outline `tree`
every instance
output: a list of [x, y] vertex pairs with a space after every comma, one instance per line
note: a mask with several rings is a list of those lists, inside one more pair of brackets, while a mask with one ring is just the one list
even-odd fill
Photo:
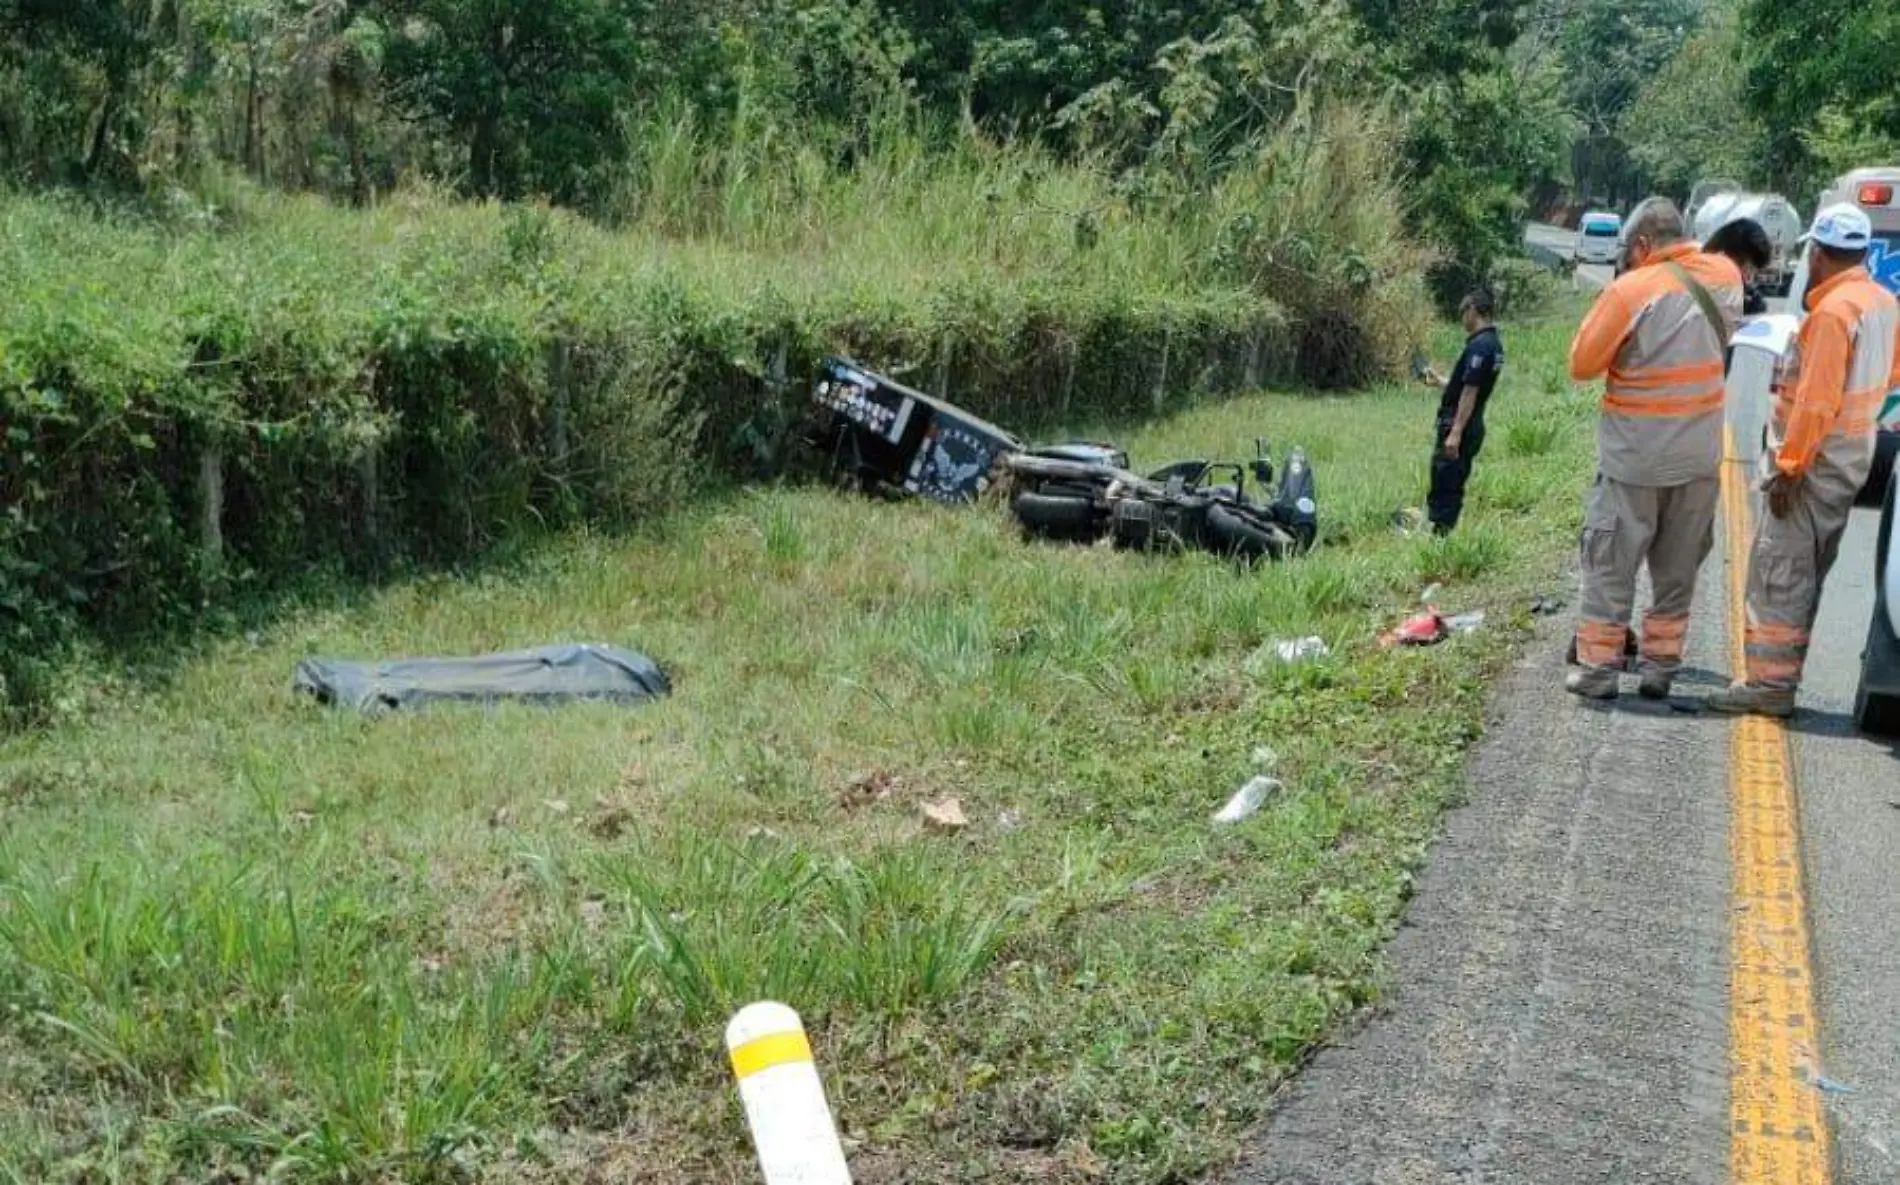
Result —
[[1573, 149], [1572, 176], [1585, 195], [1600, 194], [1613, 200], [1634, 201], [1649, 185], [1631, 156], [1624, 132], [1625, 121], [1644, 86], [1660, 73], [1699, 24], [1700, 8], [1696, 0], [1616, 0], [1582, 4], [1572, 10], [1557, 41], [1570, 106], [1579, 121], [1580, 135]]
[[1660, 72], [1640, 89], [1623, 126], [1632, 159], [1664, 190], [1685, 196], [1703, 177], [1730, 177], [1756, 185], [1769, 180], [1768, 130], [1747, 104], [1746, 48], [1735, 12], [1717, 9]]
[[464, 147], [468, 186], [476, 195], [513, 198], [536, 192], [566, 203], [581, 203], [588, 195], [589, 179], [622, 157], [620, 118], [641, 58], [628, 6], [613, 0], [383, 0], [377, 6], [394, 35], [387, 42], [383, 64], [396, 101], [418, 116], [437, 118]]
[[1770, 168], [1785, 184], [1804, 179], [1817, 167], [1816, 145], [1852, 147], [1858, 138], [1867, 138], [1870, 149], [1900, 137], [1900, 62], [1892, 51], [1900, 42], [1900, 8], [1891, 3], [1806, 0], [1798, 4], [1769, 0], [1747, 0], [1743, 8], [1744, 27], [1751, 52], [1746, 89], [1750, 108], [1776, 131], [1770, 142]]

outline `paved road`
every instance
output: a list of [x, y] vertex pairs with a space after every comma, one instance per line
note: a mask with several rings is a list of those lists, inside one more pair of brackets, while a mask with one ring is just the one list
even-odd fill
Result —
[[[1566, 258], [1574, 258], [1576, 236], [1574, 231], [1546, 224], [1532, 223], [1526, 226], [1525, 241], [1527, 247], [1550, 251]], [[1614, 277], [1614, 268], [1602, 265], [1578, 265], [1573, 273], [1573, 283], [1580, 291], [1595, 291], [1607, 286]], [[1771, 296], [1767, 302], [1769, 312], [1782, 312], [1786, 307], [1786, 299]]]
[[[1729, 733], [1723, 721], [1632, 703], [1607, 711], [1578, 706], [1559, 687], [1568, 622], [1557, 622], [1503, 688], [1493, 729], [1473, 764], [1473, 800], [1452, 816], [1391, 955], [1394, 990], [1383, 1013], [1320, 1057], [1281, 1100], [1255, 1149], [1234, 1179], [1243, 1185], [1712, 1185], [1724, 1183], [1727, 1164], [1728, 800], [1724, 772]], [[1702, 589], [1690, 660], [1706, 669], [1725, 667], [1720, 565]]]
[[[1729, 1182], [1730, 1014], [1730, 945], [1732, 854], [1731, 725], [1711, 716], [1676, 713], [1630, 700], [1606, 711], [1572, 702], [1558, 688], [1567, 621], [1555, 621], [1501, 691], [1491, 732], [1473, 760], [1470, 804], [1450, 816], [1406, 923], [1390, 949], [1392, 991], [1380, 1012], [1325, 1052], [1286, 1092], [1232, 1181], [1239, 1185], [1586, 1185]], [[1839, 1185], [1889, 1185], [1900, 1177], [1900, 747], [1857, 737], [1848, 718], [1873, 597], [1873, 511], [1858, 512], [1823, 605], [1800, 716], [1791, 733], [1820, 1027], [1822, 1096], [1832, 1122]], [[1715, 683], [1729, 670], [1725, 559], [1720, 543], [1702, 580], [1690, 661]], [[1738, 441], [1759, 441], [1760, 409], [1741, 409], [1732, 417]]]

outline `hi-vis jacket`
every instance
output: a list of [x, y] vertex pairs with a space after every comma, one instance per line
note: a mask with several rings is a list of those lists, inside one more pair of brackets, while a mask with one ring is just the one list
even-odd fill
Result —
[[1809, 291], [1808, 310], [1789, 360], [1787, 377], [1776, 386], [1775, 433], [1781, 441], [1774, 463], [1786, 475], [1807, 477], [1821, 497], [1850, 500], [1869, 477], [1875, 451], [1876, 418], [1884, 398], [1900, 378], [1900, 353], [1895, 344], [1900, 331], [1900, 304], [1862, 268], [1854, 268]]
[[[1740, 271], [1727, 257], [1703, 253], [1693, 244], [1685, 243], [1660, 251], [1646, 265], [1623, 274], [1604, 291], [1582, 325], [1571, 348], [1571, 377], [1585, 382], [1607, 374], [1598, 434], [1599, 468], [1605, 477], [1633, 486], [1672, 487], [1717, 476], [1723, 451], [1726, 344], [1740, 320], [1744, 296]], [[1710, 292], [1726, 324], [1720, 338], [1692, 294], [1675, 277], [1664, 263], [1672, 260]]]

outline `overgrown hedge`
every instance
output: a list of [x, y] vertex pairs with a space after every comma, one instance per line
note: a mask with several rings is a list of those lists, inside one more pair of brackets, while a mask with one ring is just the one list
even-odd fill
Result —
[[709, 467], [746, 475], [778, 467], [817, 359], [843, 350], [1022, 429], [1152, 412], [1286, 371], [1290, 341], [1277, 305], [1244, 289], [1126, 282], [1108, 260], [998, 273], [978, 255], [871, 267], [849, 250], [768, 255], [606, 233], [539, 209], [400, 204], [366, 215], [295, 202], [240, 228], [164, 229], [41, 197], [0, 198], [0, 504], [0, 710], [36, 704], [62, 651], [79, 641], [165, 627], [250, 588], [273, 586], [324, 563], [368, 571], [397, 558], [450, 563], [523, 526], [635, 519], [677, 502]]

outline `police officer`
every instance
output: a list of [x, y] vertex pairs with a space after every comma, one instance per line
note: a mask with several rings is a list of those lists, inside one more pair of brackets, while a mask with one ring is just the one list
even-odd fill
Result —
[[1472, 290], [1460, 304], [1460, 319], [1468, 341], [1448, 380], [1427, 369], [1422, 377], [1428, 382], [1444, 384], [1437, 417], [1426, 518], [1435, 534], [1446, 535], [1455, 529], [1463, 512], [1466, 487], [1485, 438], [1485, 410], [1504, 366], [1505, 352], [1495, 322], [1495, 299], [1487, 289]]

